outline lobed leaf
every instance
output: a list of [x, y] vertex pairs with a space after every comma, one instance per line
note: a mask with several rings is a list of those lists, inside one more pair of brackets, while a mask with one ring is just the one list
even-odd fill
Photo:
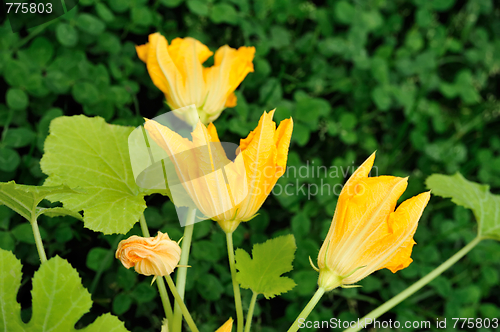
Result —
[[451, 176], [439, 174], [434, 174], [428, 177], [426, 181], [427, 187], [432, 190], [433, 194], [447, 198], [451, 198], [454, 203], [465, 207], [472, 210], [478, 223], [478, 235], [484, 238], [491, 238], [500, 241], [500, 195], [494, 195], [489, 190], [489, 186], [469, 181], [458, 172]]
[[[72, 331], [78, 331], [73, 327], [83, 314], [87, 313], [92, 305], [91, 296], [82, 285], [77, 271], [65, 260], [57, 256], [45, 262], [35, 274], [33, 279], [32, 302], [32, 317], [27, 324], [22, 322], [20, 314], [20, 306], [16, 299], [17, 293], [21, 284], [21, 264], [12, 252], [0, 249], [0, 327], [5, 331], [27, 332]], [[108, 313], [99, 317], [94, 323], [79, 331], [94, 332], [102, 331], [117, 332], [127, 331], [124, 326], [117, 318]]]
[[50, 216], [57, 212], [58, 212], [57, 216], [66, 215], [70, 215], [81, 220], [81, 216], [74, 212], [58, 208], [50, 208], [44, 209], [40, 208], [36, 208], [41, 201], [51, 195], [60, 194], [74, 194], [79, 195], [81, 192], [71, 188], [66, 185], [50, 186], [36, 186], [15, 184], [14, 180], [6, 183], [0, 183], [0, 203], [7, 206], [31, 222], [32, 211], [38, 216], [43, 213]]
[[295, 282], [290, 278], [281, 276], [281, 275], [294, 269], [292, 264], [296, 248], [296, 243], [293, 235], [287, 235], [268, 240], [264, 243], [254, 245], [252, 251], [253, 258], [243, 249], [237, 248], [235, 255], [237, 272], [237, 279], [242, 288], [250, 289], [256, 293], [262, 294], [268, 299], [289, 291], [296, 286]]
[[[50, 199], [62, 201], [65, 208], [75, 211], [84, 211], [84, 223], [87, 228], [107, 234], [118, 233], [125, 234], [133, 227], [146, 207], [144, 196], [155, 191], [143, 191], [137, 186], [131, 167], [127, 143], [128, 137], [134, 128], [108, 124], [100, 117], [91, 118], [80, 115], [69, 117], [60, 117], [53, 120], [50, 126], [50, 133], [45, 143], [45, 153], [41, 161], [41, 167], [43, 172], [49, 175], [44, 185], [51, 185], [64, 183], [74, 187], [83, 187], [87, 193], [78, 195], [67, 193], [51, 196]], [[165, 193], [159, 190], [157, 192]]]

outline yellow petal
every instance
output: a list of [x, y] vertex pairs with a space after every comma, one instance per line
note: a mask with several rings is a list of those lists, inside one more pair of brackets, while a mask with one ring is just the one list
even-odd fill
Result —
[[202, 105], [206, 97], [206, 93], [205, 82], [203, 74], [203, 68], [202, 63], [206, 61], [213, 53], [204, 44], [193, 38], [188, 37], [186, 38], [178, 38], [174, 39], [168, 48], [168, 52], [172, 60], [183, 79], [183, 101], [186, 105], [175, 105], [178, 107], [182, 107], [187, 105], [194, 104], [198, 106]]
[[236, 106], [237, 104], [237, 98], [233, 91], [228, 97], [225, 103], [225, 107], [227, 108], [231, 108]]
[[362, 165], [353, 173], [344, 186], [339, 196], [331, 225], [328, 233], [319, 253], [318, 260], [318, 266], [320, 269], [326, 267], [327, 260], [332, 261], [334, 256], [338, 256], [339, 245], [338, 245], [347, 233], [348, 223], [345, 217], [349, 200], [352, 195], [355, 191], [356, 186], [360, 180], [368, 177], [374, 162], [375, 156], [375, 151], [368, 159], [364, 161]]
[[249, 134], [247, 138], [240, 141], [241, 154], [244, 160], [249, 187], [248, 198], [242, 205], [238, 213], [238, 217], [244, 220], [252, 217], [260, 207], [276, 182], [275, 172], [276, 158], [276, 147], [274, 139], [275, 129], [276, 125], [272, 118], [274, 114], [274, 110], [262, 115], [257, 128]]
[[416, 244], [413, 237], [418, 222], [430, 198], [430, 192], [424, 192], [405, 201], [399, 206], [395, 212], [391, 214], [388, 222], [390, 231], [396, 233], [402, 229], [411, 229], [407, 239], [391, 258], [382, 268], [386, 268], [390, 270], [394, 273], [408, 266], [412, 262], [411, 255], [413, 245]]
[[231, 95], [243, 80], [247, 74], [254, 71], [252, 62], [255, 54], [255, 47], [241, 47], [237, 50], [226, 45], [221, 47], [216, 51], [214, 61], [214, 66], [205, 69], [204, 74], [205, 80], [207, 84], [208, 96], [203, 110], [209, 114], [215, 114], [221, 111], [225, 106], [227, 101], [233, 102]]
[[[147, 54], [147, 69], [154, 84], [166, 95], [168, 104], [188, 106], [187, 102], [184, 101], [184, 79], [176, 67], [168, 52], [168, 43], [166, 39], [158, 33], [149, 35], [149, 46]], [[182, 107], [177, 105], [174, 109]]]
[[276, 131], [274, 136], [275, 144], [277, 149], [277, 153], [276, 164], [277, 168], [280, 168], [278, 177], [282, 175], [285, 171], [286, 167], [289, 146], [293, 130], [293, 119], [289, 118], [291, 119], [286, 119], [281, 122]]
[[214, 332], [231, 332], [232, 330], [233, 323], [233, 319], [231, 318], [217, 330]]
[[212, 123], [210, 123], [207, 128], [207, 130], [210, 136], [211, 140], [211, 142], [220, 142], [220, 140], [217, 133], [215, 125]]
[[136, 51], [138, 56], [142, 61], [146, 63], [147, 62], [149, 45], [147, 42], [146, 44], [142, 45], [136, 45]]

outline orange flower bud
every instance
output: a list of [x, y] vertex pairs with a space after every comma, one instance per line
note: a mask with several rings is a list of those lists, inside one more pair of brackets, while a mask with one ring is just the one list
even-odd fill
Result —
[[133, 235], [127, 239], [120, 242], [115, 255], [127, 269], [134, 266], [136, 272], [147, 276], [153, 275], [156, 276], [163, 276], [171, 274], [179, 262], [181, 253], [181, 249], [177, 242], [170, 239], [167, 233], [158, 232], [158, 236], [146, 238]]
[[412, 248], [415, 243], [413, 239], [420, 217], [430, 198], [430, 192], [424, 192], [403, 202], [395, 209], [398, 200], [407, 187], [407, 178], [389, 176], [367, 177], [373, 165], [375, 157], [375, 152], [360, 166], [347, 182], [339, 197], [331, 226], [318, 255], [318, 265], [320, 274], [318, 284], [327, 291], [340, 286], [344, 287], [357, 282], [377, 270], [387, 268], [394, 273], [407, 267], [412, 261], [411, 256]]

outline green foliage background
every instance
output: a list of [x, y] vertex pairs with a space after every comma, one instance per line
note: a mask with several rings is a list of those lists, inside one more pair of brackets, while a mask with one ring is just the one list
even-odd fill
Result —
[[[490, 184], [496, 194], [500, 185], [500, 104], [498, 100], [500, 63], [500, 7], [492, 0], [369, 0], [365, 1], [237, 0], [155, 0], [81, 0], [77, 7], [50, 24], [13, 34], [7, 21], [0, 25], [0, 124], [3, 128], [0, 145], [0, 181], [14, 180], [24, 184], [42, 184], [45, 177], [39, 165], [50, 121], [57, 116], [78, 114], [97, 115], [112, 123], [136, 126], [145, 118], [168, 111], [161, 93], [152, 83], [144, 65], [136, 56], [134, 45], [146, 43], [148, 33], [159, 31], [169, 39], [191, 35], [214, 50], [226, 43], [233, 47], [256, 46], [255, 72], [249, 75], [238, 90], [238, 106], [225, 111], [216, 123], [221, 139], [236, 142], [254, 128], [263, 110], [276, 109], [276, 121], [292, 116], [295, 122], [288, 165], [312, 169], [317, 166], [356, 167], [376, 149], [378, 174], [411, 175], [405, 199], [425, 190], [424, 179], [431, 174], [461, 172], [467, 179]], [[309, 265], [308, 256], [315, 258], [329, 226], [337, 199], [333, 193], [307, 197], [308, 184], [341, 184], [345, 179], [313, 175], [296, 178], [290, 173], [278, 181], [281, 186], [292, 183], [295, 190], [303, 184], [306, 191], [270, 196], [259, 216], [237, 230], [234, 244], [249, 250], [252, 244], [280, 234], [294, 233], [298, 247], [292, 276], [297, 288], [279, 298], [257, 302], [254, 331], [285, 331], [315, 291], [317, 275]], [[40, 225], [48, 256], [61, 255], [77, 268], [95, 303], [90, 314], [85, 315], [79, 324], [86, 325], [102, 312], [111, 312], [119, 316], [131, 331], [159, 330], [163, 310], [155, 288], [149, 286], [150, 280], [125, 269], [113, 257], [120, 235], [103, 236], [83, 228], [81, 221], [70, 218], [41, 218]], [[389, 270], [380, 271], [362, 281], [363, 289], [336, 290], [327, 295], [310, 317], [314, 320], [355, 320], [410, 285], [452, 255], [475, 236], [475, 225], [471, 212], [434, 196], [420, 221], [410, 267], [394, 275]], [[498, 260], [500, 244], [485, 240], [460, 262], [421, 291], [386, 314], [385, 319], [432, 321], [447, 317], [500, 317], [500, 264]], [[235, 317], [224, 236], [215, 224], [207, 221], [196, 225], [188, 278], [187, 304], [202, 331], [213, 331], [230, 316]], [[20, 296], [24, 320], [30, 316], [30, 276], [40, 266], [29, 224], [4, 206], [0, 206], [0, 247], [12, 251], [26, 264]], [[166, 231], [176, 240], [182, 236], [172, 204], [157, 196], [149, 198], [146, 216], [151, 229]], [[243, 290], [244, 304], [250, 301], [250, 291]], [[137, 225], [128, 235], [141, 233]]]

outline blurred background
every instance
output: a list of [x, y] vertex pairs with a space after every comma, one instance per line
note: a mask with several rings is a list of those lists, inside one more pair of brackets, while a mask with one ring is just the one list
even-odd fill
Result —
[[[0, 20], [0, 182], [12, 180], [24, 184], [42, 184], [45, 177], [39, 165], [50, 121], [57, 116], [83, 114], [102, 117], [112, 124], [138, 126], [144, 117], [150, 118], [168, 111], [162, 93], [153, 85], [144, 65], [137, 57], [134, 45], [146, 43], [148, 34], [159, 31], [169, 39], [192, 36], [215, 50], [222, 45], [256, 47], [255, 72], [248, 75], [237, 91], [238, 106], [225, 110], [215, 123], [222, 140], [237, 143], [255, 127], [263, 111], [276, 108], [275, 121], [293, 116], [295, 124], [288, 164], [303, 173], [286, 173], [255, 219], [240, 226], [235, 235], [235, 245], [250, 250], [252, 245], [280, 234], [294, 233], [298, 248], [291, 276], [297, 284], [294, 290], [272, 301], [259, 297], [252, 330], [257, 331], [286, 331], [316, 289], [317, 274], [309, 265], [308, 256], [315, 260], [334, 213], [337, 194], [320, 189], [343, 184], [347, 176], [376, 149], [376, 175], [411, 176], [403, 200], [425, 190], [425, 178], [433, 173], [451, 174], [459, 170], [467, 179], [491, 185], [493, 193], [500, 193], [500, 76], [500, 3], [492, 0], [369, 0], [363, 1], [223, 0], [81, 0], [75, 8], [47, 24], [13, 33], [4, 13]], [[41, 219], [39, 223], [48, 256], [60, 255], [78, 269], [84, 284], [92, 294], [95, 306], [77, 325], [85, 326], [103, 312], [112, 312], [124, 321], [129, 331], [159, 331], [163, 312], [156, 288], [150, 286], [150, 280], [124, 268], [113, 256], [120, 235], [104, 236], [84, 228], [82, 223], [69, 217]], [[473, 213], [442, 198], [433, 197], [423, 216], [415, 236], [412, 265], [394, 275], [389, 270], [378, 271], [361, 282], [362, 288], [336, 290], [327, 295], [309, 318], [313, 320], [356, 320], [403, 290], [458, 251], [477, 234]], [[423, 321], [457, 317], [500, 318], [500, 244], [491, 240], [480, 243], [471, 253], [430, 284], [383, 316], [380, 320]], [[224, 235], [215, 223], [206, 221], [195, 225], [186, 301], [201, 331], [213, 331], [235, 313]], [[0, 248], [11, 250], [23, 261], [23, 285], [19, 294], [24, 320], [30, 319], [31, 277], [40, 264], [28, 223], [4, 206], [0, 206]], [[145, 214], [153, 234], [158, 230], [166, 231], [176, 240], [182, 236], [173, 205], [166, 197], [152, 196]], [[316, 172], [319, 165], [338, 170], [337, 176]], [[252, 292], [243, 289], [244, 306], [248, 306]], [[140, 234], [138, 224], [129, 234]], [[291, 183], [288, 192], [278, 190]]]

